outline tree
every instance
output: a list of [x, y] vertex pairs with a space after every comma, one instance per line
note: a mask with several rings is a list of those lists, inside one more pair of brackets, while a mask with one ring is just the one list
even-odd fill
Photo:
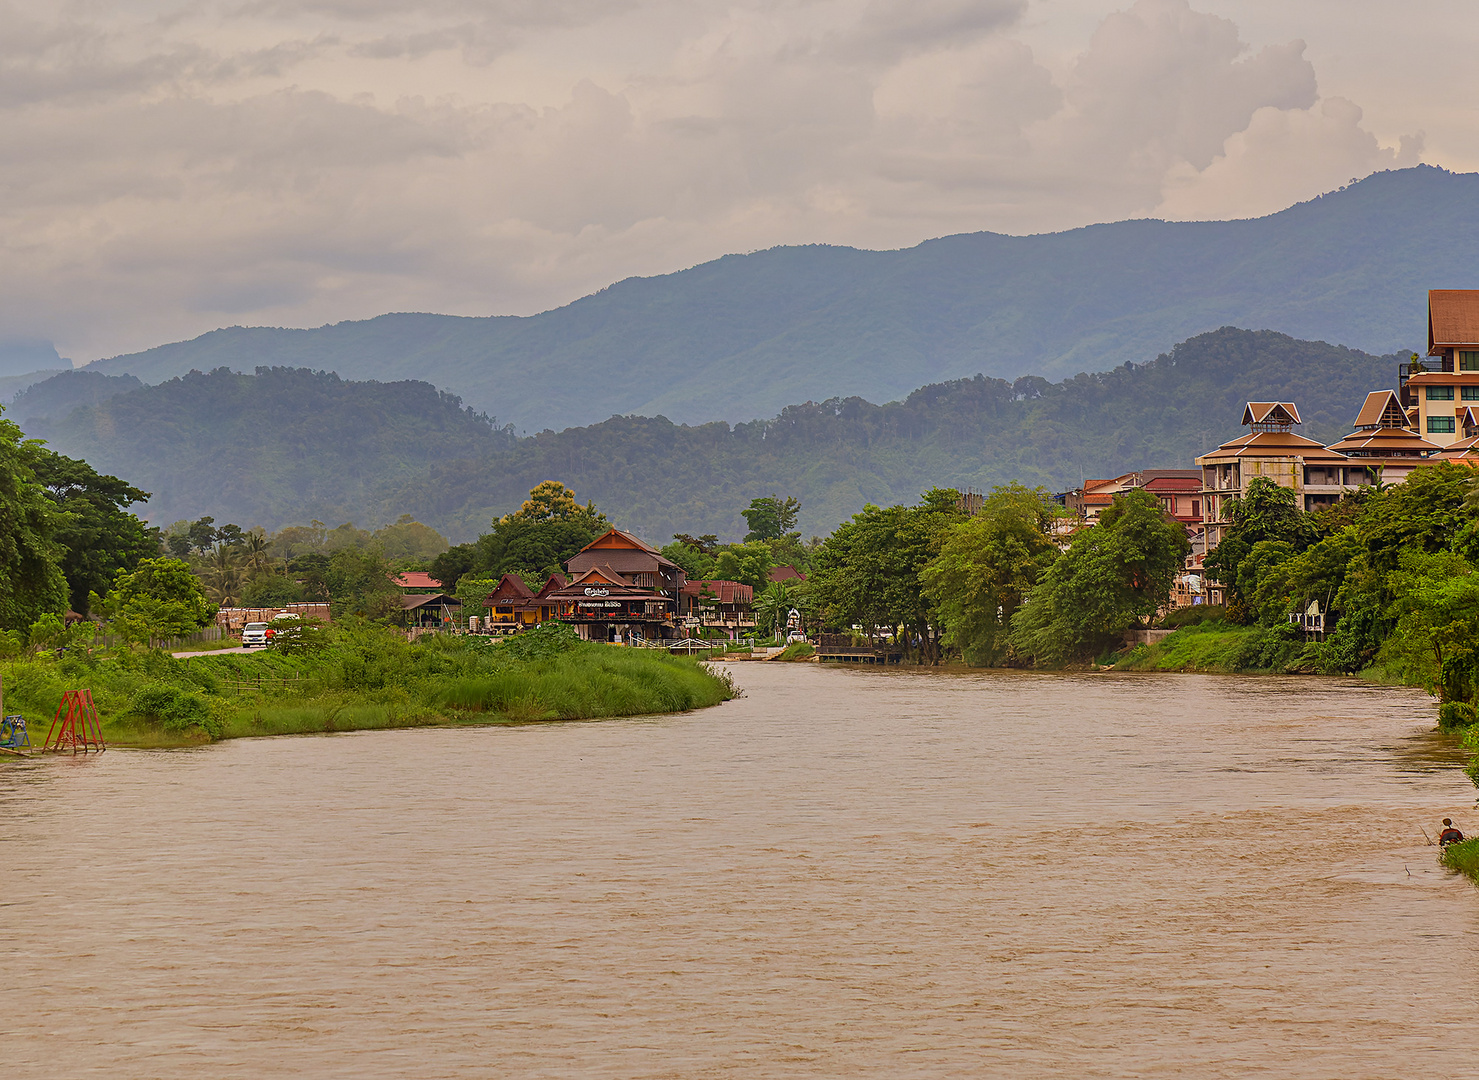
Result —
[[429, 575], [441, 584], [444, 589], [455, 589], [462, 578], [474, 570], [477, 560], [477, 546], [473, 544], [461, 544], [449, 548], [433, 558], [429, 567]]
[[385, 559], [376, 552], [343, 547], [329, 556], [324, 581], [332, 601], [335, 616], [356, 615], [372, 619], [386, 619], [400, 614], [402, 609], [400, 592], [391, 581], [392, 569]]
[[1227, 509], [1229, 524], [1221, 541], [1205, 559], [1204, 568], [1209, 578], [1223, 585], [1231, 620], [1241, 621], [1253, 614], [1250, 610], [1251, 597], [1244, 591], [1243, 583], [1252, 579], [1241, 573], [1241, 565], [1258, 543], [1265, 541], [1279, 541], [1289, 545], [1293, 554], [1301, 552], [1315, 542], [1317, 536], [1314, 518], [1300, 508], [1293, 490], [1280, 486], [1267, 477], [1256, 477], [1251, 480], [1243, 497], [1229, 501]]
[[202, 577], [209, 597], [222, 607], [233, 607], [239, 605], [245, 580], [242, 562], [236, 550], [223, 542], [208, 557], [203, 568]]
[[130, 641], [145, 643], [192, 632], [208, 624], [218, 609], [206, 596], [199, 581], [185, 561], [167, 557], [140, 560], [133, 572], [120, 573], [102, 606], [118, 630]]
[[720, 550], [714, 559], [710, 574], [713, 580], [735, 581], [749, 586], [758, 592], [766, 587], [773, 564], [769, 547], [761, 542], [742, 545], [731, 545]]
[[575, 492], [556, 481], [547, 481], [535, 486], [519, 510], [495, 520], [491, 531], [478, 539], [475, 572], [496, 577], [508, 571], [541, 578], [562, 571], [567, 560], [609, 528], [606, 518], [589, 502], [582, 506], [575, 501]]
[[126, 509], [132, 504], [147, 500], [151, 495], [115, 477], [99, 474], [89, 464], [37, 447], [31, 459], [34, 473], [54, 506], [62, 513], [55, 539], [64, 552], [61, 564], [72, 610], [87, 615], [90, 593], [105, 594], [120, 571], [131, 571], [141, 559], [159, 554], [158, 534]]
[[752, 500], [748, 509], [741, 512], [749, 527], [749, 531], [745, 538], [746, 543], [758, 540], [775, 540], [794, 531], [801, 503], [798, 499], [790, 496], [783, 499], [775, 495]]
[[[715, 556], [712, 549], [707, 551], [691, 542], [695, 538], [680, 536], [661, 549], [661, 554], [682, 568], [688, 580], [705, 580], [714, 578]], [[698, 540], [714, 538], [709, 536]]]
[[[402, 514], [394, 524], [378, 529], [372, 536], [372, 541], [386, 558], [394, 562], [407, 562], [424, 564], [447, 550], [449, 545], [445, 537], [429, 526], [416, 521], [408, 514]], [[445, 583], [450, 587], [455, 582]]]
[[214, 526], [214, 518], [210, 516], [204, 516], [190, 524], [186, 534], [192, 546], [202, 554], [215, 544], [218, 534]]
[[978, 666], [1000, 664], [1009, 654], [1009, 623], [1026, 594], [1059, 553], [1048, 531], [1055, 514], [1045, 491], [1015, 484], [994, 489], [975, 516], [947, 530], [940, 552], [920, 573], [925, 592], [937, 605], [946, 643], [959, 649], [967, 663]]
[[1184, 528], [1164, 513], [1154, 496], [1139, 488], [1117, 496], [1095, 526], [1078, 532], [1066, 552], [1048, 568], [1011, 621], [1011, 644], [1039, 666], [1054, 667], [1089, 657], [1117, 642], [1130, 626], [1166, 605], [1171, 587], [1189, 549]]
[[58, 538], [68, 523], [36, 478], [33, 468], [40, 451], [38, 445], [24, 440], [20, 428], [12, 421], [0, 419], [0, 627], [24, 632], [45, 613], [61, 614], [67, 609], [68, 591], [63, 567], [66, 553]]
[[1475, 703], [1479, 698], [1479, 576], [1465, 559], [1451, 552], [1429, 553], [1415, 548], [1400, 552], [1398, 569], [1390, 576], [1390, 588], [1394, 598], [1390, 614], [1395, 617], [1395, 629], [1381, 649], [1381, 657], [1408, 682], [1420, 684], [1444, 702]]
[[880, 508], [871, 504], [837, 529], [814, 554], [808, 592], [813, 609], [826, 625], [837, 627], [860, 626], [870, 637], [883, 627], [906, 643], [920, 661], [938, 660], [939, 625], [934, 601], [926, 594], [921, 583], [921, 571], [938, 555], [948, 528], [966, 519], [958, 507], [959, 493], [949, 489], [931, 489], [917, 506]]

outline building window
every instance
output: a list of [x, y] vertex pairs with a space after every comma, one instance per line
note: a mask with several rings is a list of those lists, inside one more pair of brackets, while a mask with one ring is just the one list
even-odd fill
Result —
[[1428, 417], [1427, 426], [1427, 432], [1432, 433], [1446, 434], [1455, 432], [1455, 417]]
[[1426, 399], [1430, 401], [1450, 401], [1454, 399], [1453, 386], [1429, 386], [1426, 390]]
[[1461, 399], [1465, 401], [1479, 401], [1479, 386], [1465, 386], [1461, 388]]
[[1459, 357], [1459, 371], [1479, 371], [1479, 351], [1460, 351], [1458, 355]]

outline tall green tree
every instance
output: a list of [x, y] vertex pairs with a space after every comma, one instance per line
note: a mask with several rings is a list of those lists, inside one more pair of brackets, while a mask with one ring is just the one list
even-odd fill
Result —
[[1164, 606], [1189, 548], [1184, 528], [1164, 513], [1154, 496], [1138, 488], [1117, 496], [1095, 526], [1079, 531], [1064, 554], [1048, 568], [1011, 621], [1012, 646], [1040, 666], [1053, 667], [1089, 658], [1120, 640], [1127, 629]]
[[93, 602], [129, 640], [143, 643], [193, 632], [208, 624], [218, 609], [207, 597], [199, 580], [185, 561], [168, 557], [141, 559], [133, 571], [120, 573], [107, 597]]
[[118, 478], [97, 473], [88, 463], [37, 448], [32, 457], [33, 473], [60, 514], [56, 540], [64, 552], [61, 564], [72, 610], [88, 615], [90, 593], [106, 594], [120, 571], [132, 571], [142, 559], [159, 553], [157, 534], [127, 508], [148, 499], [150, 494]]
[[545, 481], [532, 489], [520, 509], [495, 521], [491, 531], [478, 539], [474, 573], [496, 577], [509, 572], [540, 576], [562, 571], [567, 560], [609, 528], [609, 524], [593, 503], [578, 504], [573, 491], [557, 481]]
[[977, 666], [1000, 664], [1009, 654], [1009, 623], [1024, 597], [1059, 553], [1049, 533], [1055, 510], [1045, 491], [1016, 484], [997, 488], [984, 499], [982, 509], [969, 520], [953, 526], [946, 532], [939, 554], [920, 571], [925, 593], [937, 606], [946, 644], [959, 649], [967, 663]]
[[825, 625], [836, 627], [860, 626], [870, 636], [883, 629], [900, 637], [919, 661], [938, 661], [940, 630], [935, 602], [925, 591], [920, 578], [925, 567], [938, 555], [948, 529], [966, 518], [958, 507], [959, 493], [949, 489], [933, 489], [914, 507], [897, 506], [882, 508], [870, 505], [831, 534], [814, 556], [808, 592], [810, 601]]
[[67, 609], [68, 591], [63, 565], [67, 554], [59, 539], [67, 522], [36, 478], [34, 467], [44, 452], [36, 443], [25, 440], [20, 428], [12, 421], [0, 419], [0, 628], [24, 632], [45, 613], [60, 614]]
[[[1298, 554], [1315, 542], [1317, 535], [1315, 519], [1299, 507], [1295, 492], [1266, 477], [1256, 477], [1251, 480], [1243, 497], [1229, 501], [1227, 512], [1229, 523], [1219, 544], [1205, 558], [1204, 567], [1208, 576], [1223, 586], [1230, 619], [1239, 622], [1257, 618], [1257, 609], [1246, 586], [1257, 579], [1257, 568], [1245, 574], [1241, 569], [1257, 544], [1276, 541], [1288, 547], [1276, 549], [1279, 554]], [[1269, 561], [1271, 549], [1264, 548], [1258, 560], [1260, 566]]]
[[775, 540], [794, 532], [801, 504], [795, 497], [789, 496], [783, 499], [776, 495], [751, 500], [750, 507], [741, 512], [750, 530], [745, 538], [746, 542], [761, 540]]

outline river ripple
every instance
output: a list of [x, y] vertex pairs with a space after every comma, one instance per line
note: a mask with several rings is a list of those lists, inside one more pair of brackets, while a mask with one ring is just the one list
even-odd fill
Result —
[[1474, 1075], [1479, 1032], [1468, 1016], [1479, 976], [1479, 891], [1439, 870], [1419, 830], [1447, 814], [1479, 825], [1456, 753], [1431, 733], [1432, 704], [1421, 695], [1321, 679], [872, 672], [770, 664], [735, 667], [747, 697], [703, 713], [630, 721], [245, 740], [187, 752], [111, 752], [94, 761], [37, 760], [1, 768], [0, 1070], [7, 1077], [1057, 1077], [1366, 1077]]

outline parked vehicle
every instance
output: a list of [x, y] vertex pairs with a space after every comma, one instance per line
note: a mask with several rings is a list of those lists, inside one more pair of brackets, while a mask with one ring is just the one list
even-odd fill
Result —
[[253, 622], [245, 625], [242, 634], [242, 645], [245, 649], [255, 645], [266, 646], [271, 632], [267, 624], [262, 622]]

